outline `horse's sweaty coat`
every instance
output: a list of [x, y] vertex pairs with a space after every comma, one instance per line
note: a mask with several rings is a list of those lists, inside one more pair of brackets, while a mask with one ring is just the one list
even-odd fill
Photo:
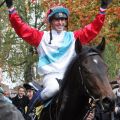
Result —
[[83, 120], [84, 117], [89, 108], [90, 104], [89, 103], [89, 98], [93, 98], [93, 101], [100, 100], [100, 102], [103, 108], [109, 110], [113, 110], [114, 106], [114, 101], [115, 97], [112, 91], [112, 89], [109, 83], [107, 75], [107, 67], [102, 58], [101, 55], [105, 48], [105, 41], [103, 38], [103, 41], [96, 47], [92, 47], [84, 46], [86, 47], [81, 46], [80, 42], [76, 43], [76, 49], [77, 57], [72, 61], [67, 69], [66, 73], [64, 77], [61, 89], [59, 93], [56, 97], [54, 97], [52, 102], [48, 107], [43, 109], [42, 114], [41, 112], [40, 120]]

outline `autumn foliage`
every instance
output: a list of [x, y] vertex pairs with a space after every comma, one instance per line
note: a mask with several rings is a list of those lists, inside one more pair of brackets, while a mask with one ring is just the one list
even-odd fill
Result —
[[[66, 7], [69, 9], [70, 13], [68, 29], [70, 31], [72, 31], [83, 27], [91, 22], [99, 12], [100, 4], [100, 0], [49, 0], [13, 0], [14, 4], [14, 5], [21, 16], [23, 20], [32, 26], [37, 28], [41, 25], [42, 21], [46, 22], [45, 20], [47, 13], [47, 12], [50, 8], [55, 6], [57, 5], [61, 5]], [[12, 29], [8, 19], [8, 14], [6, 9], [7, 9], [5, 5], [3, 5], [0, 9], [0, 23], [1, 21], [0, 28], [0, 66], [1, 66], [7, 70], [5, 71], [9, 71], [10, 77], [14, 80], [13, 76], [17, 76], [21, 77], [20, 75], [21, 71], [23, 72], [25, 71], [23, 70], [27, 68], [26, 65], [28, 64], [20, 64], [25, 62], [23, 61], [31, 62], [29, 56], [29, 46], [18, 37]], [[106, 38], [107, 47], [106, 45], [105, 59], [107, 63], [109, 66], [110, 75], [112, 78], [115, 77], [116, 72], [120, 67], [120, 15], [120, 4], [119, 0], [113, 0], [112, 4], [110, 4], [106, 12], [106, 17], [104, 25], [101, 31], [94, 41], [91, 42], [91, 44], [94, 44], [99, 43], [103, 36]], [[49, 25], [45, 24], [41, 29], [42, 30], [49, 29]], [[22, 65], [20, 66], [15, 67], [17, 66], [16, 65]]]

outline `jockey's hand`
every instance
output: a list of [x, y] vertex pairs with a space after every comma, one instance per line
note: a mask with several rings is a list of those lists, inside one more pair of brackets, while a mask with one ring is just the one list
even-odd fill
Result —
[[88, 120], [93, 120], [94, 119], [94, 115], [95, 113], [94, 112], [90, 112], [87, 118], [85, 119]]
[[13, 4], [13, 0], [5, 0], [6, 2], [7, 7], [10, 8], [11, 8]]
[[111, 0], [101, 0], [101, 8], [106, 9], [111, 2], [113, 1]]

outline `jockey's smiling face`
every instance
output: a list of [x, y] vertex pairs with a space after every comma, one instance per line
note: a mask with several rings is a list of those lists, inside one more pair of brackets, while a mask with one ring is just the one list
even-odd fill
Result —
[[62, 6], [58, 6], [54, 7], [47, 11], [49, 12], [47, 13], [48, 15], [48, 19], [47, 17], [49, 24], [50, 22], [50, 26], [52, 27], [52, 29], [57, 31], [57, 33], [61, 33], [65, 28], [66, 27], [67, 29], [68, 26], [67, 25], [69, 14], [69, 10], [66, 8]]
[[53, 19], [51, 22], [52, 29], [56, 30], [58, 34], [59, 33], [62, 32], [64, 30], [66, 23], [66, 19], [62, 18], [58, 19]]

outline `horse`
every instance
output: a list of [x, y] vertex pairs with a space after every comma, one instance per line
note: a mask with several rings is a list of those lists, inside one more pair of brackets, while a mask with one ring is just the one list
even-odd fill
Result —
[[[61, 88], [58, 94], [52, 98], [52, 101], [49, 106], [45, 107], [42, 111], [40, 115], [40, 119], [38, 120], [84, 120], [86, 115], [92, 106], [92, 103], [98, 104], [97, 103], [99, 102], [103, 110], [112, 111], [113, 111], [115, 103], [115, 96], [110, 85], [108, 77], [108, 68], [103, 59], [102, 54], [104, 52], [105, 48], [105, 39], [103, 38], [99, 45], [95, 46], [82, 46], [78, 39], [77, 41], [76, 39], [75, 47], [76, 53], [76, 57], [73, 59], [68, 67], [66, 72], [62, 83]], [[91, 103], [90, 100], [92, 101]]]

